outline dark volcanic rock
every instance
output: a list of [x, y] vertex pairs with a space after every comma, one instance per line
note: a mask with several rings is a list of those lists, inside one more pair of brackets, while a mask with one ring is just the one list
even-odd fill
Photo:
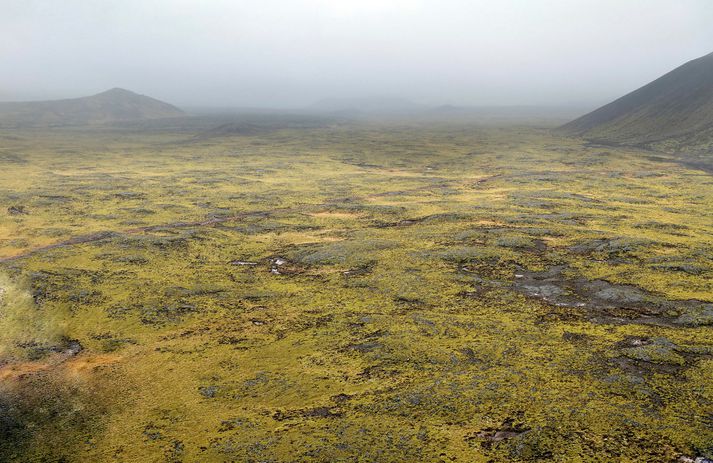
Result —
[[512, 287], [517, 291], [531, 297], [539, 299], [554, 306], [574, 309], [572, 314], [585, 313], [592, 321], [609, 322], [629, 322], [649, 324], [700, 326], [713, 324], [713, 304], [695, 300], [678, 301], [666, 299], [635, 286], [616, 284], [603, 280], [588, 280], [567, 275], [569, 268], [560, 264], [544, 271], [534, 272], [519, 268], [516, 272]]
[[28, 212], [25, 207], [26, 206], [18, 205], [12, 205], [14, 206], [10, 206], [7, 210], [9, 215], [18, 215], [27, 214]]

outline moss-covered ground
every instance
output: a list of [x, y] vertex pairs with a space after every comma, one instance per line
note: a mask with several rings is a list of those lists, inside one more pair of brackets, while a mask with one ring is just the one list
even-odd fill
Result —
[[579, 461], [664, 462], [713, 455], [713, 175], [641, 151], [590, 145], [531, 128], [481, 128], [465, 124], [367, 123], [229, 137], [189, 138], [185, 133], [53, 130], [0, 132], [0, 457], [1, 461], [134, 462], [479, 462]]

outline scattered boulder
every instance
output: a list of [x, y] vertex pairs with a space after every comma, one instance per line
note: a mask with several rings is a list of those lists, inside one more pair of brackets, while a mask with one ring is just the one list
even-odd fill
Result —
[[703, 457], [694, 457], [696, 458], [686, 456], [682, 456], [678, 458], [677, 462], [680, 463], [713, 463], [713, 460]]
[[338, 417], [342, 416], [342, 413], [336, 411], [331, 407], [322, 406], [309, 409], [302, 411], [302, 416], [306, 417], [323, 418], [331, 418]]
[[[713, 347], [702, 345], [685, 346], [679, 345], [664, 337], [648, 337], [628, 336], [615, 345], [614, 356], [611, 360], [611, 364], [625, 373], [625, 376], [631, 384], [641, 384], [654, 374], [661, 374], [677, 376], [684, 370], [694, 365], [700, 360], [705, 358], [709, 359], [713, 357]], [[654, 391], [646, 391], [648, 395], [655, 396]]]
[[78, 340], [70, 339], [72, 340], [66, 340], [66, 345], [63, 351], [63, 353], [69, 356], [75, 356], [79, 354], [83, 350], [83, 346], [81, 344]]
[[570, 247], [570, 251], [579, 254], [603, 254], [609, 258], [613, 257], [626, 255], [655, 244], [656, 243], [650, 240], [620, 237], [610, 238], [595, 239], [581, 242], [575, 245]]
[[34, 361], [42, 359], [49, 355], [55, 355], [59, 354], [63, 357], [72, 357], [78, 355], [83, 349], [82, 344], [77, 340], [73, 339], [63, 338], [58, 343], [49, 345], [36, 342], [19, 343], [17, 346], [24, 349], [29, 359]]
[[382, 348], [383, 344], [379, 342], [375, 341], [369, 341], [361, 343], [348, 345], [348, 349], [350, 350], [363, 353], [370, 352]]
[[219, 390], [219, 386], [210, 385], [212, 386], [202, 386], [198, 388], [199, 393], [204, 397], [207, 398], [215, 398]]
[[625, 358], [632, 360], [660, 364], [665, 364], [675, 366], [683, 366], [686, 362], [685, 358], [678, 353], [679, 347], [668, 339], [659, 337], [653, 338], [646, 338], [630, 337], [620, 343], [621, 352]]
[[344, 415], [343, 413], [334, 407], [322, 406], [317, 406], [319, 407], [296, 410], [278, 410], [273, 413], [272, 418], [277, 421], [282, 421], [299, 418], [338, 418]]
[[686, 326], [709, 326], [713, 325], [713, 304], [709, 303], [710, 304], [702, 304], [690, 307], [685, 307], [680, 315], [676, 318], [675, 323]]
[[27, 214], [29, 213], [25, 207], [26, 206], [20, 205], [15, 205], [8, 207], [7, 212], [8, 210], [8, 214], [13, 215], [22, 215]]
[[240, 260], [235, 260], [230, 262], [230, 265], [239, 266], [254, 266], [258, 264], [255, 262]]
[[513, 418], [508, 418], [499, 426], [486, 428], [472, 435], [466, 437], [466, 441], [477, 443], [484, 449], [489, 450], [493, 450], [502, 444], [519, 454], [520, 452], [516, 450], [520, 447], [520, 440], [531, 432], [530, 428], [521, 423], [517, 423]]
[[494, 442], [498, 442], [506, 439], [510, 439], [521, 435], [529, 431], [529, 428], [521, 424], [517, 424], [511, 419], [506, 419], [500, 427], [496, 428], [487, 428], [477, 434], [478, 437], [487, 441]]
[[280, 270], [280, 266], [281, 267], [287, 263], [287, 260], [286, 260], [282, 258], [278, 257], [270, 260], [271, 264], [271, 273], [277, 275], [281, 274]]
[[303, 273], [305, 271], [305, 267], [289, 260], [283, 257], [275, 257], [270, 259], [270, 273], [277, 275], [295, 275]]

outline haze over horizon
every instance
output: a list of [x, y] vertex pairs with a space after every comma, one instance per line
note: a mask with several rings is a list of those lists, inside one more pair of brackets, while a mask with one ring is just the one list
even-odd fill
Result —
[[304, 107], [324, 98], [397, 97], [434, 105], [597, 105], [627, 93], [680, 65], [713, 51], [713, 2], [702, 0], [667, 1], [663, 0], [557, 0], [536, 2], [517, 0], [496, 2], [455, 0], [359, 0], [265, 0], [259, 3], [245, 1], [141, 0], [90, 2], [71, 0], [61, 2], [0, 0], [0, 26], [5, 34], [0, 46], [0, 59], [5, 65], [0, 77], [0, 100], [35, 100], [79, 97], [119, 86], [181, 106]]

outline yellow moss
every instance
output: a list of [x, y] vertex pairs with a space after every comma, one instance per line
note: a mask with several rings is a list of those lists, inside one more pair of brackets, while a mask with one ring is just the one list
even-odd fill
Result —
[[[41, 374], [76, 385], [77, 419], [60, 428], [37, 418], [23, 456], [72, 461], [334, 461], [667, 461], [708, 450], [712, 436], [705, 420], [712, 398], [709, 326], [675, 326], [673, 313], [661, 324], [603, 321], [583, 308], [558, 306], [521, 294], [514, 285], [516, 273], [565, 266], [564, 277], [633, 285], [671, 300], [713, 300], [711, 249], [713, 191], [709, 176], [674, 165], [662, 166], [627, 149], [598, 150], [536, 130], [362, 125], [185, 143], [185, 134], [33, 133], [7, 145], [25, 161], [0, 168], [3, 203], [24, 205], [29, 214], [9, 215], [0, 210], [0, 257], [24, 256], [4, 263], [2, 315], [0, 319], [0, 347], [6, 364], [0, 376], [18, 386]], [[628, 344], [654, 338], [665, 338], [676, 362], [660, 365], [627, 354]], [[41, 247], [101, 231], [116, 232], [102, 240], [47, 249]], [[76, 339], [84, 350], [59, 362], [54, 347]], [[509, 426], [527, 431], [494, 443], [483, 437]], [[576, 247], [597, 240], [618, 240], [607, 249], [581, 252]], [[70, 437], [68, 446], [34, 445], [49, 436]], [[52, 387], [31, 383], [40, 397], [63, 397]], [[214, 220], [203, 226], [186, 224]]]

